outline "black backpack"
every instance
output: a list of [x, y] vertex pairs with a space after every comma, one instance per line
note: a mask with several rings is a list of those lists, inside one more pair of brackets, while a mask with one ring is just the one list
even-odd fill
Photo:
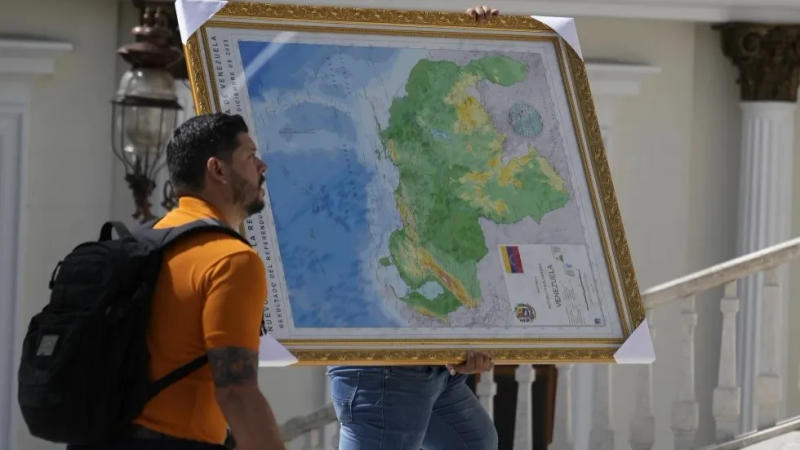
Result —
[[[208, 358], [204, 355], [173, 371], [161, 379], [152, 382], [148, 376], [148, 353], [145, 334], [148, 323], [151, 297], [160, 271], [164, 251], [180, 238], [207, 231], [221, 232], [247, 242], [240, 234], [222, 223], [211, 219], [204, 219], [173, 228], [155, 229], [146, 225], [132, 234], [122, 223], [110, 222], [103, 225], [99, 241], [80, 244], [57, 265], [50, 282], [51, 294], [49, 304], [31, 320], [23, 345], [18, 381], [18, 399], [24, 419], [32, 435], [51, 441], [75, 444], [102, 444], [120, 436], [141, 412], [146, 402], [160, 391], [205, 364]], [[120, 237], [112, 240], [112, 227]]]

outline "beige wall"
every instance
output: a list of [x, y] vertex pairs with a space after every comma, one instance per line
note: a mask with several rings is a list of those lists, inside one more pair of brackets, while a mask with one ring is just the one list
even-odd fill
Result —
[[[660, 67], [663, 72], [646, 80], [639, 96], [626, 100], [618, 106], [614, 132], [614, 163], [611, 173], [616, 173], [618, 197], [633, 261], [641, 288], [645, 288], [687, 273], [689, 221], [690, 165], [692, 144], [693, 76], [695, 27], [689, 24], [673, 22], [580, 19], [577, 26], [586, 58], [651, 64]], [[670, 332], [675, 320], [674, 308], [668, 305], [656, 313], [653, 320], [657, 335], [655, 342], [657, 359], [654, 367], [656, 431], [656, 448], [671, 448], [671, 434], [669, 430], [669, 404], [672, 390], [677, 382], [673, 369], [675, 334]], [[613, 395], [611, 424], [616, 433], [616, 448], [626, 448], [635, 399], [635, 367], [618, 366], [613, 368]]]
[[[706, 24], [696, 25], [694, 72], [693, 144], [690, 165], [690, 225], [688, 237], [689, 250], [688, 269], [693, 272], [735, 257], [737, 235], [741, 113], [738, 105], [739, 93], [736, 68], [722, 54], [719, 33]], [[697, 296], [698, 326], [696, 332], [696, 356], [698, 375], [696, 382], [700, 412], [700, 443], [711, 443], [715, 436], [715, 426], [711, 410], [713, 390], [717, 385], [721, 324], [720, 301], [723, 289], [718, 288]]]
[[[49, 296], [47, 281], [56, 262], [74, 246], [84, 240], [96, 239], [100, 224], [108, 218], [111, 205], [111, 175], [112, 157], [109, 146], [110, 108], [109, 100], [114, 82], [114, 67], [112, 57], [116, 42], [116, 2], [105, 0], [55, 0], [11, 1], [3, 0], [0, 10], [0, 33], [31, 35], [38, 37], [69, 41], [74, 45], [74, 51], [59, 58], [53, 75], [40, 78], [34, 83], [30, 114], [30, 137], [28, 153], [27, 196], [25, 207], [26, 240], [22, 243], [24, 264], [22, 309], [23, 323], [18, 324], [17, 335], [23, 331], [32, 315], [43, 307]], [[27, 450], [61, 448], [30, 437], [24, 425], [18, 424], [18, 448]]]

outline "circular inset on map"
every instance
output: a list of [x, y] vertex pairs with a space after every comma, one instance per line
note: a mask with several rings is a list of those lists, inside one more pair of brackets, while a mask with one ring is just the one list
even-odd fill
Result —
[[509, 123], [516, 134], [525, 137], [533, 137], [537, 136], [542, 132], [543, 126], [541, 115], [533, 105], [526, 103], [516, 103], [511, 108], [509, 112]]

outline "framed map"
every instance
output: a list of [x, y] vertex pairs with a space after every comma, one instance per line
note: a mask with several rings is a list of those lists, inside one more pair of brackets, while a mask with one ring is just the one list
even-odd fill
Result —
[[560, 361], [607, 362], [644, 317], [582, 58], [555, 31], [529, 17], [504, 16], [477, 25], [464, 14], [318, 7], [231, 2], [188, 39], [186, 50], [197, 113], [222, 111], [244, 115], [268, 167], [266, 208], [246, 222], [243, 230], [264, 260], [269, 289], [264, 321], [269, 332], [305, 364], [390, 364], [455, 362], [470, 348], [490, 353], [497, 363]]

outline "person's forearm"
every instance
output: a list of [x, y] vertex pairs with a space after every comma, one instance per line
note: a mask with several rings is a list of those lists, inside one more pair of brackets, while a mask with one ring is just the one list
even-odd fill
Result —
[[285, 450], [280, 434], [278, 425], [269, 404], [258, 388], [249, 386], [225, 389], [226, 392], [218, 393], [217, 400], [227, 420], [236, 443], [236, 450]]

